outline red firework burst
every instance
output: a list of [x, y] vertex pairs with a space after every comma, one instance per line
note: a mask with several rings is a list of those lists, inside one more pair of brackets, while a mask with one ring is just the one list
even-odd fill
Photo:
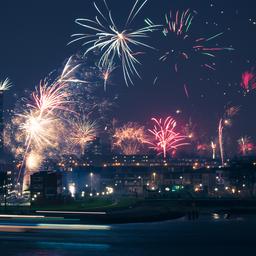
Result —
[[245, 71], [242, 75], [241, 87], [247, 92], [251, 91], [252, 90], [256, 89], [256, 75], [253, 69], [249, 70], [251, 71]]

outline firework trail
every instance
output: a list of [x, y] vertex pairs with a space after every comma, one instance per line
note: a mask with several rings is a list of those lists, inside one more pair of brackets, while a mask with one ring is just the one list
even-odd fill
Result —
[[229, 107], [226, 107], [223, 117], [220, 118], [218, 126], [218, 138], [219, 142], [220, 154], [222, 166], [224, 166], [225, 162], [224, 155], [223, 136], [223, 130], [225, 126], [231, 126], [232, 124], [232, 120], [231, 118], [236, 115], [239, 111], [240, 108], [235, 106], [230, 106], [232, 107], [227, 106]]
[[121, 150], [124, 155], [135, 155], [139, 153], [143, 145], [146, 141], [146, 137], [145, 130], [144, 126], [140, 126], [139, 124], [133, 122], [129, 122], [121, 127], [117, 128], [114, 130], [113, 141], [113, 148], [117, 148]]
[[121, 64], [124, 78], [126, 85], [133, 84], [132, 77], [135, 75], [140, 77], [136, 65], [141, 64], [136, 56], [142, 53], [134, 51], [133, 48], [141, 47], [154, 49], [142, 40], [148, 37], [148, 33], [158, 29], [160, 25], [153, 25], [149, 20], [147, 25], [136, 30], [132, 30], [129, 26], [140, 12], [148, 0], [144, 0], [141, 4], [140, 0], [136, 0], [127, 19], [126, 24], [123, 29], [119, 29], [114, 22], [111, 11], [108, 6], [106, 0], [103, 0], [106, 14], [100, 9], [96, 3], [93, 4], [97, 12], [97, 15], [94, 20], [79, 18], [74, 21], [78, 24], [92, 32], [75, 34], [70, 37], [75, 37], [69, 44], [77, 41], [84, 40], [83, 46], [87, 46], [87, 49], [84, 54], [87, 54], [96, 50], [100, 50], [101, 54], [101, 57], [98, 64], [102, 67], [108, 67], [109, 63], [114, 63], [118, 59]]
[[184, 91], [187, 98], [188, 100], [189, 98], [189, 93], [188, 88], [186, 84], [184, 84]]
[[99, 70], [101, 74], [101, 78], [103, 79], [104, 83], [104, 91], [106, 91], [107, 87], [107, 86], [109, 83], [110, 78], [113, 71], [117, 68], [114, 63], [111, 62], [110, 61], [106, 67], [104, 67], [100, 65], [98, 65]]
[[[160, 61], [165, 62], [171, 59], [176, 58], [177, 61], [175, 62], [174, 67], [175, 71], [178, 72], [179, 66], [180, 61], [186, 61], [193, 57], [197, 55], [205, 56], [211, 58], [215, 58], [217, 53], [226, 50], [230, 51], [235, 49], [228, 47], [213, 47], [209, 45], [212, 41], [224, 34], [220, 33], [210, 37], [204, 37], [194, 38], [190, 31], [196, 12], [191, 12], [188, 8], [185, 12], [177, 11], [174, 13], [170, 11], [170, 13], [165, 15], [165, 24], [162, 32], [165, 38], [169, 38], [172, 43], [172, 49], [167, 51], [160, 57]], [[215, 70], [214, 65], [209, 61], [206, 63], [202, 63], [202, 67], [209, 68], [207, 69]]]
[[244, 91], [248, 93], [252, 90], [255, 90], [256, 88], [256, 75], [253, 69], [250, 70], [252, 71], [245, 71], [242, 75], [241, 87], [242, 87]]
[[175, 131], [176, 129], [176, 121], [170, 116], [165, 119], [160, 118], [160, 119], [153, 118], [150, 120], [152, 120], [154, 124], [154, 128], [148, 130], [153, 136], [152, 140], [148, 142], [152, 149], [156, 150], [159, 154], [163, 154], [164, 158], [166, 158], [168, 152], [176, 150], [180, 147], [189, 144], [183, 141], [187, 138], [187, 137]]
[[250, 152], [253, 150], [254, 146], [252, 142], [250, 137], [246, 136], [242, 137], [238, 140], [239, 150], [242, 155], [245, 156]]
[[0, 81], [0, 91], [5, 91], [9, 90], [12, 86], [12, 84], [10, 80], [9, 79], [9, 78], [4, 79], [6, 80]]
[[215, 160], [216, 158], [216, 146], [217, 148], [216, 142], [215, 144], [212, 140], [211, 142], [212, 155], [212, 159]]
[[224, 166], [224, 156], [223, 141], [223, 129], [224, 127], [223, 122], [223, 118], [220, 118], [218, 128], [218, 136], [219, 140], [220, 154], [221, 158], [222, 166]]
[[183, 126], [182, 133], [190, 140], [191, 144], [192, 142], [194, 143], [198, 141], [197, 130], [197, 125], [194, 123], [193, 122], [191, 116], [188, 121], [184, 127]]

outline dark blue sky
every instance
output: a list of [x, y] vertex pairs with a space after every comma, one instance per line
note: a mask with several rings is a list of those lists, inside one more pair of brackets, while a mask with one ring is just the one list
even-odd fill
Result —
[[[170, 10], [184, 10], [188, 8], [198, 11], [190, 31], [197, 37], [204, 36], [209, 37], [219, 32], [224, 32], [223, 36], [214, 41], [214, 47], [217, 42], [222, 46], [233, 46], [236, 51], [220, 53], [216, 58], [217, 71], [209, 71], [199, 68], [201, 59], [196, 59], [179, 76], [172, 71], [171, 65], [163, 69], [156, 60], [158, 52], [150, 53], [143, 58], [144, 65], [140, 69], [143, 80], [137, 80], [134, 87], [127, 88], [120, 75], [121, 71], [116, 76], [114, 81], [120, 94], [120, 102], [115, 114], [119, 119], [145, 122], [153, 115], [160, 116], [175, 115], [175, 109], [180, 109], [184, 112], [176, 117], [181, 124], [185, 123], [190, 116], [200, 129], [211, 136], [215, 135], [218, 118], [221, 114], [225, 104], [229, 102], [241, 106], [241, 111], [234, 121], [231, 134], [235, 138], [246, 134], [253, 136], [256, 129], [255, 112], [255, 100], [256, 94], [252, 93], [245, 97], [238, 91], [242, 72], [255, 66], [256, 52], [255, 48], [256, 42], [256, 2], [252, 0], [235, 1], [181, 0], [149, 0], [147, 5], [134, 22], [135, 27], [143, 24], [143, 19], [148, 17], [157, 22], [164, 22], [164, 14]], [[7, 75], [13, 82], [14, 86], [7, 97], [6, 105], [10, 106], [14, 103], [11, 94], [17, 93], [21, 96], [24, 89], [31, 89], [52, 70], [61, 65], [66, 58], [82, 49], [79, 43], [67, 46], [70, 39], [70, 35], [81, 31], [80, 27], [74, 23], [75, 18], [93, 18], [95, 14], [92, 0], [81, 0], [69, 1], [57, 0], [17, 1], [9, 0], [1, 3], [0, 30], [1, 37], [0, 44], [0, 76], [3, 80]], [[134, 0], [108, 0], [113, 15], [120, 24], [126, 20], [127, 11], [133, 4]], [[161, 51], [173, 43], [164, 41], [161, 35], [154, 35], [151, 43]], [[190, 99], [186, 98], [183, 88], [184, 82], [189, 87]], [[153, 87], [154, 74], [159, 75], [158, 83]]]

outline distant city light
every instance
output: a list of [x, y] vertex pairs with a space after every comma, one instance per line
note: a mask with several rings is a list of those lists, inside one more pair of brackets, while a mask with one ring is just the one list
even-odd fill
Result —
[[72, 197], [75, 197], [76, 188], [74, 183], [73, 183], [69, 185], [69, 192], [70, 192]]

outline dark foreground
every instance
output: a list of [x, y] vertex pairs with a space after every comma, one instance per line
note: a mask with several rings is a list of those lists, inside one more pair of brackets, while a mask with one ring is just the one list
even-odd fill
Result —
[[255, 255], [256, 247], [256, 238], [255, 233], [256, 223], [256, 219], [253, 215], [232, 216], [213, 214], [211, 215], [200, 216], [198, 220], [189, 220], [185, 218], [163, 222], [128, 224], [104, 225], [66, 224], [53, 224], [41, 223], [31, 224], [25, 220], [16, 223], [11, 220], [2, 220], [0, 223], [0, 255], [35, 256], [56, 256], [97, 255], [102, 256], [106, 255], [110, 256], [115, 255], [119, 256], [132, 255], [130, 256], [157, 255], [247, 255]]

